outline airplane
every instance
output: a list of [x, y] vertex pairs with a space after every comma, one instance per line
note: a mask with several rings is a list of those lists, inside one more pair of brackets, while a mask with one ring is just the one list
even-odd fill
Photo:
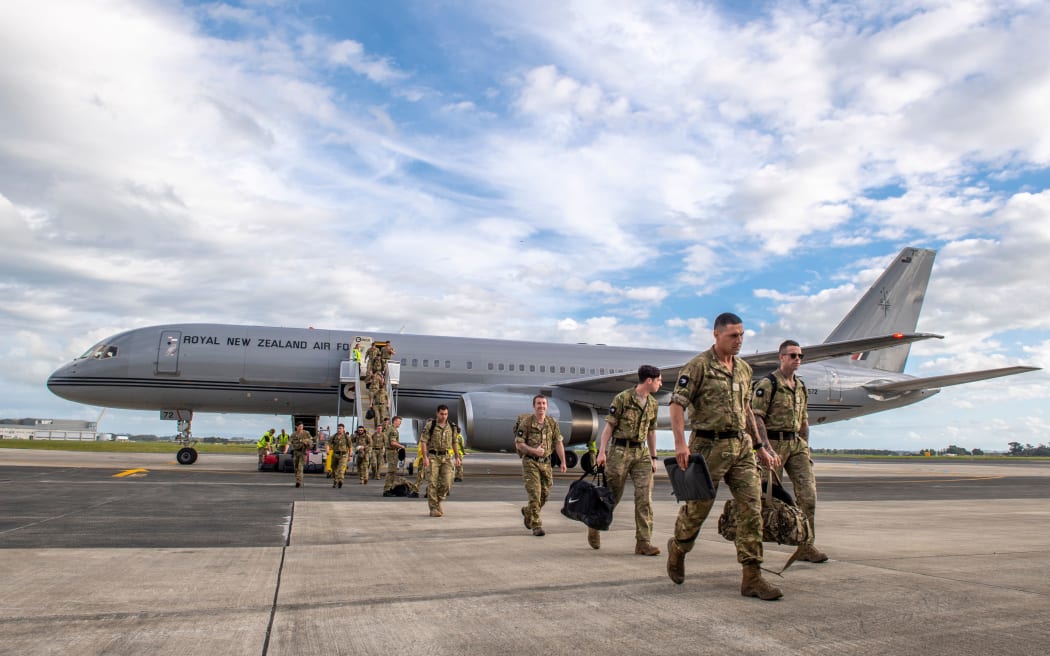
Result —
[[[161, 418], [177, 420], [182, 444], [176, 460], [189, 465], [198, 457], [189, 435], [194, 412], [291, 415], [293, 420], [315, 428], [319, 417], [356, 415], [354, 385], [343, 374], [354, 344], [383, 340], [394, 343], [401, 367], [394, 393], [397, 414], [417, 422], [433, 416], [439, 403], [449, 406], [451, 420], [460, 425], [468, 448], [490, 452], [513, 451], [512, 427], [518, 415], [532, 411], [532, 397], [540, 393], [548, 397], [548, 414], [557, 420], [568, 447], [598, 439], [612, 396], [635, 383], [638, 365], [651, 364], [661, 368], [666, 383], [657, 396], [661, 403], [658, 426], [666, 430], [670, 425], [666, 404], [680, 368], [696, 355], [695, 351], [331, 330], [215, 324], [170, 324], [133, 329], [105, 339], [54, 372], [47, 381], [48, 389], [62, 398], [96, 406], [159, 411]], [[803, 346], [806, 360], [797, 373], [808, 388], [810, 425], [835, 422], [909, 405], [934, 395], [944, 387], [1031, 371], [1039, 367], [1017, 366], [930, 377], [917, 377], [902, 373], [913, 342], [942, 336], [915, 331], [936, 251], [905, 247], [821, 345]], [[752, 366], [755, 382], [778, 366], [777, 351], [740, 356]], [[566, 448], [566, 467], [577, 465], [577, 454]]]

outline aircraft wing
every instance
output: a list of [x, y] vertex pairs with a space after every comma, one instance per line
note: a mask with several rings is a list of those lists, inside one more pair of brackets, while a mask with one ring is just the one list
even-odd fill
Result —
[[868, 392], [881, 396], [897, 395], [908, 392], [939, 388], [999, 377], [1012, 375], [1040, 369], [1040, 367], [1024, 366], [1009, 367], [921, 378], [916, 378], [898, 382], [863, 386]]
[[[840, 341], [803, 347], [805, 362], [810, 363], [864, 352], [892, 347], [932, 338], [942, 339], [944, 336], [928, 333], [894, 333], [894, 334]], [[622, 373], [580, 378], [556, 383], [551, 386], [614, 394], [637, 383], [637, 371], [631, 371]], [[755, 379], [779, 367], [778, 351], [771, 351], [742, 356], [753, 368]], [[669, 366], [656, 363], [664, 373], [664, 385], [662, 391], [671, 392], [677, 380], [678, 372], [688, 361]]]

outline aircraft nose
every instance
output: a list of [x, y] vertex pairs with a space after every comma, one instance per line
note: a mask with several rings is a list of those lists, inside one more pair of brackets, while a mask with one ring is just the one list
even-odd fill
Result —
[[66, 398], [66, 396], [63, 392], [63, 387], [64, 383], [68, 382], [70, 378], [76, 374], [76, 367], [74, 363], [67, 363], [54, 371], [48, 378], [46, 382], [47, 388], [54, 394], [61, 397]]

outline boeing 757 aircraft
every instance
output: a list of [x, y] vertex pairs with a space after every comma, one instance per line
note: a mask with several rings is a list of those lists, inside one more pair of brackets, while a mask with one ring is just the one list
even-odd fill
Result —
[[[185, 443], [177, 459], [185, 465], [196, 461], [196, 452], [189, 446], [190, 424], [194, 412], [285, 414], [315, 427], [318, 416], [356, 415], [354, 384], [339, 374], [355, 343], [391, 340], [400, 359], [399, 385], [394, 389], [398, 414], [417, 419], [432, 417], [438, 404], [448, 405], [470, 448], [488, 451], [513, 451], [512, 425], [519, 414], [531, 411], [533, 395], [549, 396], [549, 414], [558, 420], [568, 445], [584, 443], [599, 436], [604, 415], [614, 394], [636, 383], [636, 370], [643, 363], [660, 367], [666, 382], [661, 394], [660, 428], [670, 428], [665, 403], [681, 367], [697, 353], [692, 351], [361, 332], [215, 324], [174, 324], [134, 329], [109, 337], [49, 376], [48, 389], [65, 399], [98, 406], [159, 411], [162, 418], [177, 420]], [[942, 387], [1031, 371], [1037, 367], [1018, 366], [923, 378], [902, 374], [912, 342], [941, 336], [914, 332], [936, 252], [906, 247], [821, 345], [804, 346], [806, 361], [798, 373], [808, 387], [810, 424], [814, 425], [853, 418], [915, 403], [937, 393]], [[778, 367], [777, 352], [741, 356], [753, 366], [755, 380]], [[567, 450], [567, 466], [576, 466], [576, 455]]]

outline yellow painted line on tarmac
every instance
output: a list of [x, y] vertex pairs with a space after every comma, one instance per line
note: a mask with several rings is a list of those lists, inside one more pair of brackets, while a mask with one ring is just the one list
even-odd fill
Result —
[[140, 468], [136, 468], [123, 471], [113, 475], [114, 478], [133, 477], [137, 477], [142, 476], [148, 473], [149, 469]]

